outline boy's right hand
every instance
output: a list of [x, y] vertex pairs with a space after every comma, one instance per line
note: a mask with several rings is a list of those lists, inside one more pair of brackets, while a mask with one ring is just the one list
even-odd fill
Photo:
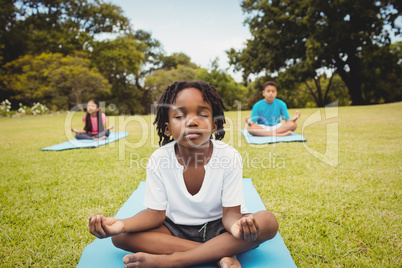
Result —
[[90, 233], [97, 237], [101, 239], [104, 238], [122, 233], [124, 228], [124, 223], [120, 220], [113, 218], [109, 217], [105, 217], [102, 215], [91, 215], [90, 219], [89, 220], [89, 229]]

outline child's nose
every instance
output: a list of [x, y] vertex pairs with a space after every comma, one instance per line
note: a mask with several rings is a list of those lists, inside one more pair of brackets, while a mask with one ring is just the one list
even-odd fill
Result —
[[197, 117], [198, 116], [190, 115], [187, 117], [186, 126], [189, 127], [198, 126]]

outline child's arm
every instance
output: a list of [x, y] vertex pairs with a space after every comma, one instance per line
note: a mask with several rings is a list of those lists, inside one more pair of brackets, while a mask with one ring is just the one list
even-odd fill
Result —
[[76, 129], [72, 127], [71, 130], [72, 132], [79, 133], [86, 133], [86, 131], [84, 130], [76, 130]]
[[158, 227], [162, 225], [165, 218], [165, 211], [156, 210], [150, 209], [146, 209], [131, 217], [123, 220], [107, 217], [102, 216], [104, 215], [91, 215], [89, 222], [89, 229], [90, 233], [99, 238], [105, 238], [111, 236], [117, 235], [121, 233], [138, 232], [153, 229]]
[[106, 130], [110, 130], [114, 128], [114, 125], [111, 125], [111, 126], [107, 128], [106, 126], [106, 122], [108, 121], [105, 114], [103, 112], [102, 115], [102, 119], [103, 129]]
[[251, 214], [245, 215], [243, 216], [240, 212], [240, 206], [235, 207], [223, 207], [223, 216], [222, 221], [225, 228], [230, 233], [235, 237], [240, 240], [249, 241], [255, 241], [259, 234], [259, 227], [253, 215]]
[[257, 123], [253, 121], [250, 120], [250, 116], [246, 116], [246, 122], [248, 125], [249, 126], [256, 125]]
[[296, 121], [300, 116], [300, 111], [297, 110], [295, 116], [287, 120], [284, 121]]

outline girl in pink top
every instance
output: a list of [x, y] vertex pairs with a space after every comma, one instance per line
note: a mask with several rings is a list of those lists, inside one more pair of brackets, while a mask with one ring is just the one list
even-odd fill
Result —
[[83, 122], [85, 122], [84, 130], [77, 130], [72, 127], [71, 130], [76, 133], [76, 139], [85, 139], [98, 140], [107, 138], [110, 134], [110, 130], [113, 126], [106, 128], [106, 123], [107, 119], [105, 114], [101, 112], [98, 101], [92, 98], [87, 104], [87, 113], [83, 118]]

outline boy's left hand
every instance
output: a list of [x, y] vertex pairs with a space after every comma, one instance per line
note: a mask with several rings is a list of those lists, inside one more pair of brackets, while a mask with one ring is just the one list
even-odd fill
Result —
[[297, 109], [296, 114], [293, 118], [291, 118], [292, 121], [296, 121], [299, 117], [300, 119], [301, 112], [300, 114], [300, 110], [299, 112]]
[[233, 224], [231, 228], [231, 232], [233, 236], [240, 240], [251, 242], [256, 240], [259, 234], [259, 227], [253, 215], [249, 214], [251, 215], [246, 215]]

